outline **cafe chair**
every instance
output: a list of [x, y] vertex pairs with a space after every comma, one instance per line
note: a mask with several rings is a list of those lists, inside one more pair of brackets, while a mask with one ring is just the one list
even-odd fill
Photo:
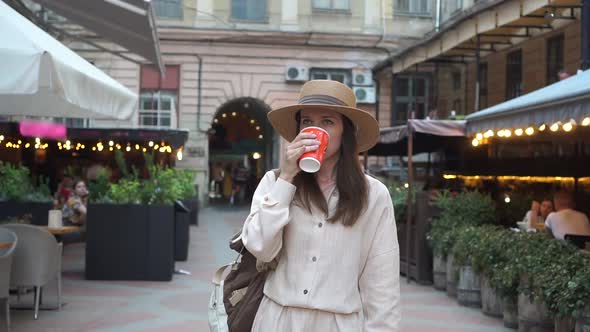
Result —
[[564, 237], [565, 240], [571, 243], [577, 247], [581, 249], [585, 249], [586, 243], [590, 242], [590, 236], [588, 235], [565, 234]]
[[5, 244], [0, 250], [0, 299], [4, 299], [5, 303], [6, 317], [6, 322], [7, 330], [10, 326], [10, 317], [9, 294], [11, 270], [14, 252], [17, 245], [17, 237], [15, 233], [8, 229], [0, 227], [0, 243]]
[[62, 244], [57, 242], [54, 236], [46, 230], [36, 226], [23, 224], [10, 224], [3, 226], [15, 232], [19, 240], [15, 251], [11, 274], [10, 285], [12, 289], [34, 288], [34, 319], [38, 318], [39, 307], [42, 288], [52, 280], [57, 279], [57, 291], [58, 309], [61, 309], [61, 272]]

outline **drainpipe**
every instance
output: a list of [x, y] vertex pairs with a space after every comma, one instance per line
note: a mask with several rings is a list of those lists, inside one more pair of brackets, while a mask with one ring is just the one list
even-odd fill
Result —
[[[480, 99], [480, 83], [481, 79], [480, 75], [480, 61], [481, 63], [480, 54], [480, 48], [481, 44], [480, 40], [480, 36], [479, 33], [476, 37], [476, 49], [475, 56], [476, 54], [475, 69], [476, 73], [475, 78], [475, 85], [474, 112], [475, 112], [479, 111]], [[465, 83], [467, 86], [467, 81]]]
[[442, 4], [441, 0], [436, 0], [436, 5], [435, 24], [435, 30], [436, 32], [440, 31], [441, 19], [441, 9]]
[[582, 0], [581, 19], [581, 69], [583, 70], [590, 69], [590, 0]]
[[[204, 134], [208, 134], [208, 130], [201, 129], [201, 107], [202, 101], [201, 103], [202, 89], [202, 59], [199, 55], [195, 54], [175, 53], [162, 53], [162, 55], [173, 56], [184, 56], [195, 57], [198, 62], [198, 89], [197, 112], [197, 124], [196, 128], [197, 132]], [[179, 115], [177, 120], [178, 122], [180, 117]]]

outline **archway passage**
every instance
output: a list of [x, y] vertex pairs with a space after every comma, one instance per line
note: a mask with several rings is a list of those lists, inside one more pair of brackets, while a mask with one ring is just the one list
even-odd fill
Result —
[[258, 99], [245, 97], [231, 100], [220, 107], [216, 113], [211, 126], [211, 133], [209, 137], [209, 162], [211, 178], [210, 177], [209, 199], [219, 202], [229, 202], [233, 204], [242, 204], [250, 202], [257, 184], [260, 179], [272, 165], [273, 139], [273, 131], [267, 119], [268, 106]]

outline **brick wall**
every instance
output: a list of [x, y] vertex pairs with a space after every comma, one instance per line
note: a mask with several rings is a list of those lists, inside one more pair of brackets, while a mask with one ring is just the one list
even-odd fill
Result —
[[[575, 74], [579, 67], [580, 63], [580, 22], [576, 21], [564, 27], [548, 33], [537, 36], [513, 47], [505, 50], [482, 57], [482, 62], [488, 63], [488, 107], [498, 104], [505, 101], [506, 87], [506, 58], [507, 54], [514, 50], [521, 49], [523, 56], [523, 93], [528, 93], [541, 88], [547, 85], [547, 39], [560, 34], [564, 34], [564, 62], [565, 70], [570, 74]], [[475, 63], [470, 63], [467, 67], [467, 113], [474, 112], [475, 84]], [[448, 82], [451, 82], [450, 77]]]

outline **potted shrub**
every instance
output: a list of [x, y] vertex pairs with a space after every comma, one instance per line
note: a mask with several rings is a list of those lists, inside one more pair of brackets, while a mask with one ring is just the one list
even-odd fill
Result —
[[19, 217], [26, 217], [35, 225], [47, 225], [48, 212], [52, 207], [52, 199], [47, 180], [39, 176], [39, 186], [34, 186], [31, 180], [29, 169], [23, 166], [0, 162], [0, 200], [0, 218]]
[[479, 250], [482, 233], [482, 228], [473, 226], [464, 226], [456, 229], [456, 241], [451, 251], [454, 258], [454, 264], [459, 267], [459, 280], [457, 288], [457, 299], [460, 305], [474, 307], [481, 307], [481, 291], [479, 274], [475, 272], [472, 266], [472, 256]]
[[178, 189], [171, 180], [170, 171], [153, 169], [149, 180], [140, 180], [135, 177], [124, 178], [117, 183], [111, 184], [107, 193], [100, 203], [94, 203], [89, 207], [87, 220], [86, 279], [115, 280], [171, 280], [174, 268], [174, 246], [175, 228], [173, 202], [179, 197]]
[[481, 292], [482, 312], [487, 315], [497, 317], [503, 317], [502, 304], [502, 298], [497, 288], [490, 280], [497, 269], [509, 259], [506, 256], [506, 248], [510, 246], [510, 238], [511, 232], [495, 226], [480, 226], [478, 229], [479, 242], [477, 247], [472, 250], [471, 261], [474, 270], [480, 276], [481, 284]]
[[436, 204], [441, 210], [440, 216], [433, 223], [430, 235], [432, 239], [432, 243], [434, 256], [445, 257], [447, 262], [446, 271], [447, 282], [446, 286], [447, 292], [450, 296], [456, 295], [457, 283], [459, 278], [457, 268], [453, 262], [454, 260], [451, 250], [456, 240], [456, 229], [462, 226], [479, 225], [493, 223], [495, 219], [495, 207], [493, 202], [489, 196], [476, 192], [464, 192], [454, 195], [448, 192], [443, 192], [437, 199]]

